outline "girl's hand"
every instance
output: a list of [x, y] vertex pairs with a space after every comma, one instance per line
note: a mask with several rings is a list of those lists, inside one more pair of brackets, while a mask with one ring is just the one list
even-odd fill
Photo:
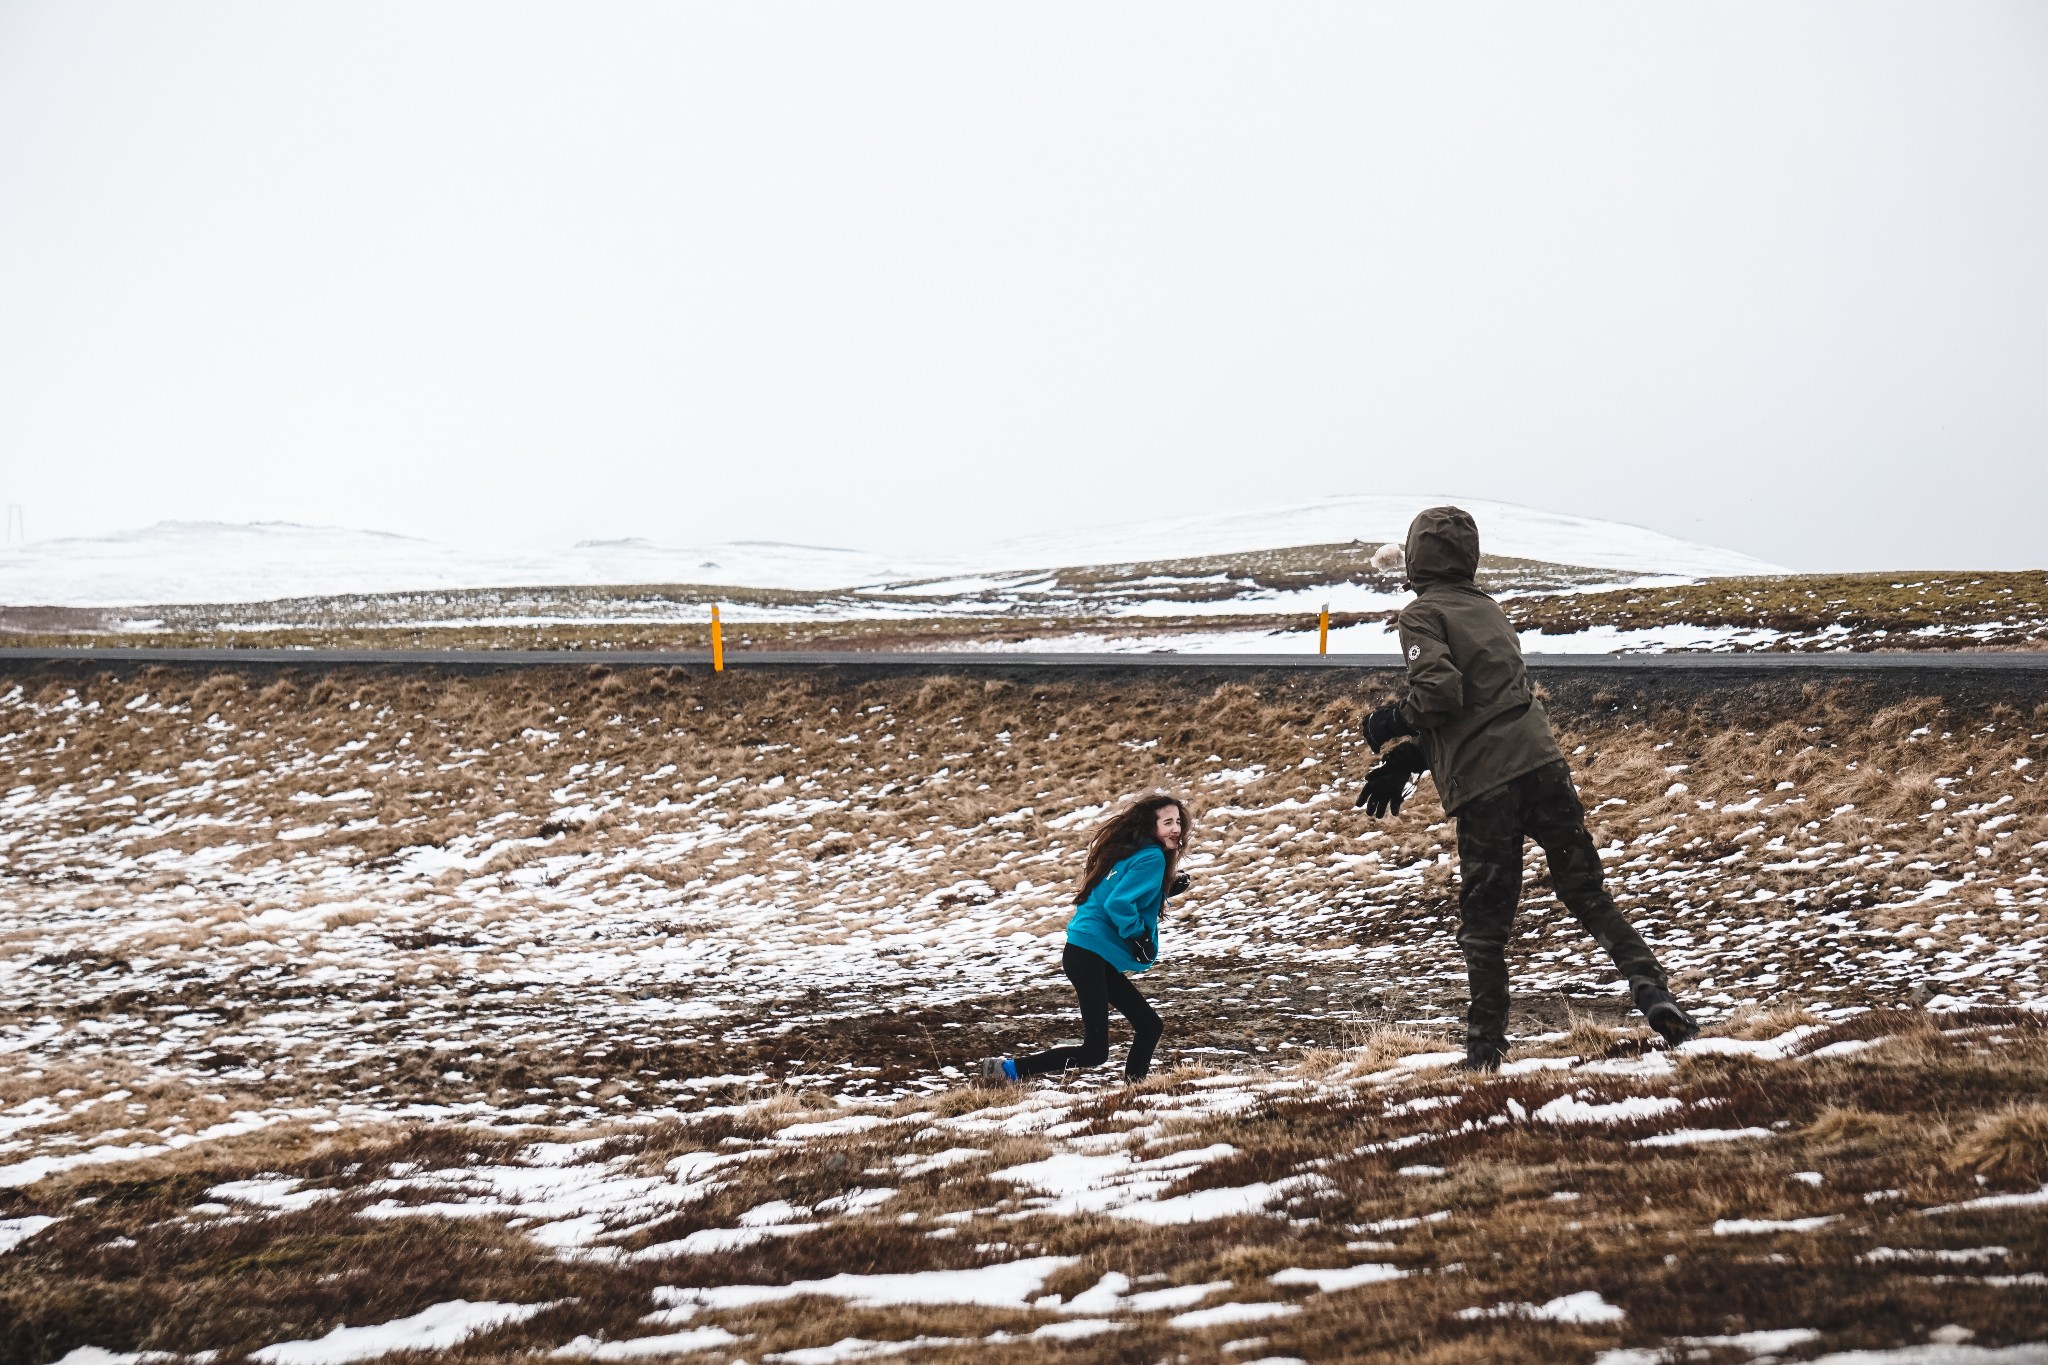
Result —
[[1142, 964], [1148, 964], [1154, 961], [1155, 956], [1149, 935], [1142, 935], [1137, 937], [1126, 939], [1125, 946], [1135, 960]]
[[1189, 874], [1184, 871], [1177, 873], [1167, 892], [1169, 898], [1183, 894], [1188, 890], [1191, 884]]

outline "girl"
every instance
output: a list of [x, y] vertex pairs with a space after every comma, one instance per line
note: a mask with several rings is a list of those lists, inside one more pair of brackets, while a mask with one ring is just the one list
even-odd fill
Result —
[[1108, 1007], [1113, 1005], [1133, 1026], [1134, 1038], [1124, 1072], [1129, 1082], [1145, 1079], [1162, 1027], [1158, 1016], [1123, 973], [1144, 973], [1157, 959], [1159, 918], [1165, 898], [1185, 891], [1189, 879], [1177, 869], [1192, 823], [1184, 800], [1158, 791], [1138, 797], [1104, 823], [1090, 840], [1076, 911], [1067, 926], [1063, 966], [1077, 996], [1084, 1023], [1084, 1043], [1017, 1059], [991, 1057], [981, 1064], [983, 1081], [1018, 1080], [1071, 1067], [1095, 1067], [1108, 1057]]

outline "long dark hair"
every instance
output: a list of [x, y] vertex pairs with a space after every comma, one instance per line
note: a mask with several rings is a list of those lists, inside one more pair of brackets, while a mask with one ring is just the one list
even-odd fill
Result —
[[1167, 859], [1162, 889], [1171, 884], [1192, 831], [1192, 816], [1186, 801], [1165, 791], [1152, 791], [1136, 796], [1098, 828], [1090, 840], [1082, 881], [1075, 903], [1080, 905], [1119, 861], [1147, 846], [1160, 846], [1156, 830], [1158, 812], [1169, 805], [1178, 809], [1182, 824], [1181, 849], [1164, 849]]

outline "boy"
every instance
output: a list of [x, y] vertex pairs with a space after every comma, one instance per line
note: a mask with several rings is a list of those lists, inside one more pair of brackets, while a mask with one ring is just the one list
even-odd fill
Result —
[[1671, 996], [1663, 969], [1604, 889], [1601, 865], [1565, 761], [1528, 679], [1516, 633], [1497, 603], [1474, 583], [1480, 547], [1473, 517], [1455, 506], [1423, 510], [1410, 526], [1405, 548], [1407, 584], [1418, 595], [1399, 616], [1399, 636], [1407, 671], [1408, 695], [1371, 712], [1363, 726], [1374, 754], [1396, 737], [1419, 737], [1390, 749], [1368, 775], [1358, 801], [1374, 818], [1399, 812], [1409, 779], [1431, 771], [1446, 812], [1457, 820], [1460, 887], [1459, 943], [1467, 962], [1470, 990], [1465, 1067], [1496, 1070], [1504, 1057], [1509, 998], [1504, 954], [1521, 886], [1524, 837], [1543, 847], [1558, 897], [1610, 955], [1650, 1026], [1671, 1045], [1696, 1036], [1698, 1027]]

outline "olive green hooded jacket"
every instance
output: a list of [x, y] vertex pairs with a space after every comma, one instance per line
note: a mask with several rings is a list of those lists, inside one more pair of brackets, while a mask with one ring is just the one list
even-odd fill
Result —
[[1400, 712], [1417, 729], [1446, 813], [1498, 790], [1510, 780], [1562, 758], [1541, 703], [1533, 696], [1516, 633], [1498, 604], [1473, 582], [1479, 560], [1479, 536], [1471, 515], [1453, 506], [1423, 510], [1412, 522], [1405, 547], [1407, 580], [1418, 596], [1399, 614], [1398, 627], [1409, 687]]

